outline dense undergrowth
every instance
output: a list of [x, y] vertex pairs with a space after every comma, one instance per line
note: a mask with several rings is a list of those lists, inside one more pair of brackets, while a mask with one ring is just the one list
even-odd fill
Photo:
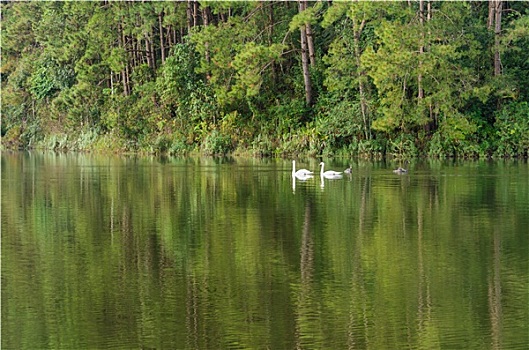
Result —
[[44, 133], [35, 125], [25, 128], [12, 128], [2, 137], [2, 147], [12, 149], [34, 149], [64, 151], [161, 154], [176, 156], [191, 154], [214, 155], [224, 155], [229, 154], [264, 157], [311, 156], [373, 158], [412, 158], [419, 157], [442, 158], [454, 157], [461, 158], [527, 158], [529, 150], [529, 105], [525, 103], [508, 105], [497, 117], [495, 125], [475, 132], [465, 139], [448, 137], [439, 131], [429, 138], [423, 131], [417, 134], [401, 135], [392, 140], [382, 135], [376, 135], [372, 140], [360, 140], [351, 135], [340, 136], [328, 130], [326, 125], [320, 126], [314, 123], [298, 128], [294, 132], [282, 134], [265, 133], [261, 130], [214, 129], [204, 134], [203, 138], [190, 140], [176, 131], [167, 131], [142, 136], [131, 140], [113, 132], [106, 132], [90, 127], [78, 130], [74, 133], [59, 132], [51, 133]]

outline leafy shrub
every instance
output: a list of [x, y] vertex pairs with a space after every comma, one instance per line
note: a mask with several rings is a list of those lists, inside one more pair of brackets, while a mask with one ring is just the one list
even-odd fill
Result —
[[169, 134], [160, 134], [156, 139], [152, 147], [152, 153], [165, 153], [169, 155], [175, 156], [182, 155], [186, 154], [189, 150], [184, 138], [175, 135]]
[[168, 150], [168, 154], [175, 156], [182, 155], [186, 154], [189, 150], [189, 148], [186, 143], [184, 139], [180, 138], [174, 138]]
[[20, 137], [23, 147], [31, 148], [39, 142], [43, 138], [42, 129], [40, 125], [39, 121], [32, 121], [31, 123], [27, 124], [22, 133]]
[[355, 153], [358, 157], [365, 158], [382, 158], [384, 153], [385, 148], [384, 143], [377, 139], [373, 139], [369, 140], [359, 140], [356, 144], [356, 148]]
[[497, 148], [495, 152], [495, 155], [512, 157], [519, 156], [527, 156], [529, 149], [529, 105], [526, 101], [519, 103], [512, 103], [506, 106], [497, 113], [495, 125], [497, 140]]
[[443, 119], [439, 128], [433, 136], [430, 142], [427, 152], [429, 156], [442, 158], [447, 157], [475, 157], [480, 154], [476, 139], [476, 133], [478, 126], [471, 120], [460, 114], [455, 114], [449, 117]]
[[[302, 120], [307, 120], [308, 109], [305, 105], [305, 101], [301, 99], [293, 99], [288, 99], [282, 100], [268, 107], [266, 115], [272, 121], [274, 125], [271, 125], [274, 129], [275, 136], [284, 135], [299, 127]], [[266, 123], [266, 119], [262, 121]]]
[[254, 138], [251, 144], [251, 149], [253, 154], [258, 156], [267, 157], [273, 156], [275, 148], [272, 140], [270, 136], [261, 132], [256, 138]]
[[319, 106], [322, 111], [321, 117], [316, 120], [316, 127], [319, 134], [322, 134], [327, 147], [332, 148], [341, 148], [348, 145], [352, 140], [364, 138], [363, 122], [361, 116], [360, 108], [358, 103], [345, 100], [336, 100], [332, 98], [327, 98], [320, 101]]
[[288, 133], [282, 136], [280, 145], [276, 151], [277, 155], [306, 154], [310, 156], [315, 156], [320, 154], [325, 148], [325, 143], [320, 134], [318, 134], [316, 129], [313, 125], [313, 123], [309, 123], [306, 127], [300, 129], [295, 133]]
[[419, 154], [417, 148], [415, 145], [413, 136], [409, 134], [400, 134], [396, 139], [389, 142], [389, 146], [388, 153], [392, 155], [393, 157], [398, 158], [406, 158], [415, 157]]
[[231, 136], [222, 134], [217, 130], [215, 129], [208, 134], [205, 138], [202, 144], [202, 150], [204, 154], [209, 155], [225, 155], [229, 153], [234, 149], [232, 141]]
[[436, 132], [431, 139], [429, 143], [429, 147], [427, 153], [429, 157], [436, 158], [440, 158], [444, 157], [444, 147], [440, 132]]
[[7, 148], [10, 149], [16, 149], [23, 148], [24, 146], [22, 142], [21, 136], [22, 132], [22, 127], [19, 125], [15, 125], [7, 130], [6, 134], [2, 137], [1, 142], [2, 140], [2, 146]]
[[97, 139], [98, 135], [98, 131], [94, 128], [90, 128], [92, 129], [85, 130], [80, 133], [75, 143], [76, 145], [76, 149], [79, 150], [86, 150], [90, 149]]

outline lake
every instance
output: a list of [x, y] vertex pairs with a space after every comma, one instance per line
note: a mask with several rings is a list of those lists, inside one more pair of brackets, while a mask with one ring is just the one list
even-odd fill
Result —
[[[400, 163], [352, 161], [352, 174], [333, 180], [315, 178], [292, 182], [291, 160], [239, 158], [171, 158], [28, 152], [1, 153], [1, 253], [2, 349], [526, 349], [529, 344], [529, 166], [526, 160], [470, 161], [412, 161], [408, 174], [398, 175], [392, 172]], [[341, 171], [350, 165], [347, 159], [327, 159], [325, 168]], [[297, 159], [297, 166], [319, 171], [317, 159]]]

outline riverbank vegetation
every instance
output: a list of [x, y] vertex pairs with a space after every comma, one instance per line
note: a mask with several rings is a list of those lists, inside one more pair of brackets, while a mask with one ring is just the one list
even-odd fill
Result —
[[525, 2], [506, 1], [472, 2], [418, 1], [396, 2], [271, 1], [225, 2], [203, 1], [169, 2], [2, 2], [2, 147], [121, 151], [179, 154], [196, 151], [205, 154], [241, 153], [264, 156], [311, 155], [374, 157], [392, 156], [399, 157], [527, 157], [529, 146], [529, 5]]

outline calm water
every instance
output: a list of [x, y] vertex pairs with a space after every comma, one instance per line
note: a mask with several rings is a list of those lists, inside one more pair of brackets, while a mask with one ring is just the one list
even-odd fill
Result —
[[[171, 159], [4, 152], [1, 159], [2, 299], [1, 349], [518, 349], [529, 347], [529, 166], [526, 161], [470, 162], [429, 162], [409, 164], [410, 174], [397, 176], [390, 171], [399, 164], [353, 163], [353, 175], [321, 182], [319, 176], [304, 182], [292, 182], [290, 160], [185, 158]], [[318, 160], [298, 159], [298, 166], [318, 170]], [[344, 159], [327, 162], [327, 168], [341, 170], [348, 166]]]

